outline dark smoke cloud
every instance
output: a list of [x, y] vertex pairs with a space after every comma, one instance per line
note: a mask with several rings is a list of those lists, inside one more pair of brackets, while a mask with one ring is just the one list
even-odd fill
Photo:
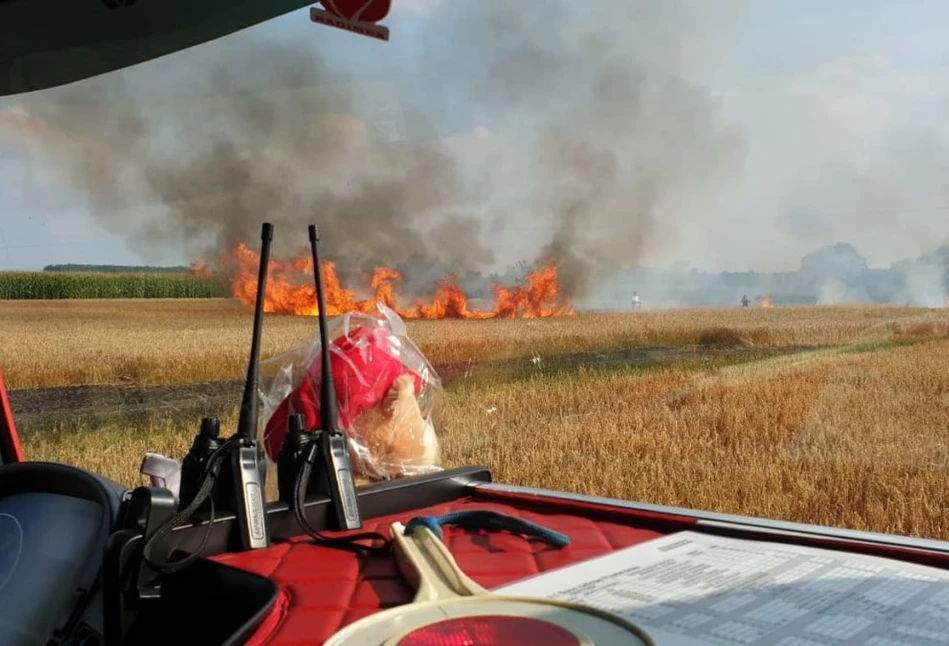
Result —
[[[181, 246], [206, 260], [242, 241], [254, 246], [264, 218], [277, 224], [276, 253], [296, 251], [287, 236], [303, 242], [303, 225], [315, 220], [332, 232], [332, 253], [346, 276], [380, 264], [408, 267], [450, 267], [458, 273], [489, 266], [496, 260], [482, 230], [488, 221], [493, 238], [505, 235], [504, 227], [532, 237], [537, 263], [557, 262], [567, 297], [581, 297], [593, 284], [637, 263], [669, 198], [694, 191], [713, 191], [739, 170], [745, 150], [741, 135], [721, 120], [714, 98], [691, 76], [707, 47], [700, 27], [712, 15], [698, 3], [684, 1], [567, 3], [448, 0], [433, 12], [418, 48], [418, 80], [435, 99], [407, 112], [416, 132], [437, 132], [430, 124], [460, 104], [511, 144], [502, 174], [491, 161], [473, 171], [438, 142], [379, 143], [353, 115], [360, 98], [356, 84], [348, 92], [324, 93], [321, 88], [348, 80], [313, 52], [312, 43], [276, 45], [246, 41], [214, 49], [221, 61], [194, 66], [186, 84], [202, 91], [180, 104], [159, 100], [149, 107], [114, 78], [61, 93], [61, 101], [18, 116], [88, 200], [95, 216], [109, 231], [124, 233], [138, 251]], [[156, 203], [148, 215], [129, 216], [146, 194]], [[411, 284], [430, 283], [426, 270], [405, 272]], [[719, 20], [730, 5], [715, 4]]]
[[[374, 140], [363, 122], [352, 116], [356, 96], [303, 46], [256, 43], [250, 47], [230, 47], [226, 62], [195, 70], [187, 84], [205, 88], [203, 96], [191, 97], [179, 107], [162, 101], [150, 106], [116, 78], [67, 89], [56, 100], [26, 112], [6, 109], [3, 119], [40, 147], [89, 201], [93, 215], [106, 229], [127, 235], [131, 245], [144, 253], [153, 246], [182, 247], [210, 261], [243, 241], [256, 249], [261, 221], [270, 220], [278, 227], [274, 250], [292, 253], [305, 246], [304, 224], [318, 221], [330, 234], [332, 254], [346, 274], [378, 264], [437, 263], [448, 258], [465, 270], [493, 257], [479, 242], [479, 224], [466, 213], [460, 199], [465, 193], [453, 158], [437, 146], [422, 144], [387, 145]], [[151, 213], [130, 217], [130, 209], [140, 207], [144, 198], [156, 203]], [[249, 87], [246, 79], [266, 79], [270, 90]], [[464, 236], [445, 235], [450, 221], [460, 228]], [[323, 94], [329, 82], [345, 90]]]

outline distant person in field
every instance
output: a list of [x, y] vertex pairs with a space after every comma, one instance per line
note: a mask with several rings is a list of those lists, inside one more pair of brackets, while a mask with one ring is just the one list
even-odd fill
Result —
[[639, 310], [641, 306], [641, 301], [637, 291], [634, 291], [632, 297], [632, 308], [635, 310]]
[[748, 308], [750, 304], [750, 300], [748, 299], [747, 295], [743, 295], [741, 302], [743, 308]]

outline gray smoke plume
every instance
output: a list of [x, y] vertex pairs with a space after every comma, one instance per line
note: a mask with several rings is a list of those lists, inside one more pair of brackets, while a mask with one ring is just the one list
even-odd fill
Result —
[[714, 97], [689, 76], [702, 57], [701, 27], [723, 20], [738, 4], [717, 2], [714, 12], [697, 2], [597, 2], [581, 4], [556, 1], [537, 3], [484, 0], [477, 2], [449, 2], [428, 31], [448, 34], [428, 47], [424, 59], [442, 79], [442, 92], [463, 96], [486, 114], [514, 113], [512, 119], [536, 124], [523, 177], [531, 208], [520, 217], [550, 238], [537, 255], [538, 264], [552, 262], [560, 266], [564, 292], [571, 298], [582, 297], [594, 283], [604, 281], [621, 269], [635, 267], [649, 243], [666, 201], [678, 194], [712, 192], [739, 170], [745, 153], [742, 134], [722, 121]]
[[[251, 49], [234, 47], [225, 64], [196, 69], [187, 84], [207, 88], [203, 96], [186, 102], [183, 109], [167, 103], [149, 105], [115, 78], [63, 90], [55, 104], [45, 103], [27, 113], [7, 111], [5, 118], [37, 144], [77, 187], [82, 189], [97, 220], [110, 231], [127, 234], [131, 245], [144, 252], [157, 245], [182, 247], [210, 261], [242, 242], [256, 249], [261, 221], [270, 220], [278, 227], [274, 250], [291, 253], [306, 245], [304, 224], [316, 221], [331, 233], [333, 255], [349, 272], [375, 264], [399, 265], [409, 260], [435, 263], [448, 258], [465, 270], [492, 256], [479, 242], [476, 222], [464, 212], [464, 187], [459, 182], [453, 159], [437, 147], [422, 145], [387, 146], [371, 139], [363, 123], [351, 116], [354, 95], [342, 91], [323, 97], [318, 91], [335, 78], [301, 46], [256, 43]], [[241, 78], [265, 79], [273, 89], [264, 92], [244, 90]], [[464, 238], [443, 235], [446, 217], [467, 230]], [[144, 198], [155, 202], [150, 212], [129, 218], [129, 209], [140, 206]], [[285, 90], [303, 87], [303, 93]]]
[[[566, 298], [576, 298], [619, 269], [635, 266], [669, 200], [681, 194], [711, 194], [740, 168], [745, 150], [741, 134], [722, 122], [713, 96], [689, 75], [706, 53], [702, 27], [714, 17], [725, 24], [730, 5], [717, 3], [714, 12], [695, 2], [603, 1], [585, 5], [555, 1], [541, 3], [453, 0], [440, 5], [420, 32], [418, 81], [435, 97], [410, 114], [420, 132], [459, 103], [470, 107], [476, 124], [486, 122], [509, 144], [502, 171], [496, 157], [474, 172], [438, 141], [382, 143], [353, 115], [361, 99], [357, 83], [344, 92], [326, 93], [320, 88], [347, 81], [307, 44], [267, 44], [240, 39], [240, 45], [216, 46], [218, 61], [193, 65], [186, 85], [202, 90], [186, 101], [144, 100], [111, 76], [58, 92], [59, 101], [0, 116], [42, 147], [70, 182], [81, 189], [102, 226], [128, 236], [131, 246], [143, 252], [174, 245], [208, 261], [242, 241], [256, 249], [261, 220], [276, 224], [275, 254], [299, 251], [304, 224], [317, 220], [332, 235], [332, 250], [345, 278], [382, 264], [404, 268], [408, 283], [421, 289], [432, 281], [428, 267], [448, 267], [458, 273], [490, 266], [496, 258], [481, 229], [490, 221], [494, 238], [508, 231], [533, 241], [537, 262], [558, 264]], [[147, 194], [153, 208], [138, 208]]]
[[610, 283], [600, 286], [588, 294], [584, 303], [585, 309], [629, 311], [631, 291], [638, 290], [644, 309], [660, 309], [697, 306], [739, 306], [744, 295], [757, 307], [764, 296], [770, 297], [774, 306], [829, 305], [861, 303], [895, 304], [931, 308], [949, 308], [949, 245], [944, 245], [929, 253], [894, 263], [887, 268], [872, 268], [854, 244], [838, 243], [823, 247], [802, 257], [798, 268], [792, 271], [772, 272], [753, 271], [712, 273], [700, 271], [686, 263], [674, 263], [670, 268], [640, 267], [619, 272]]

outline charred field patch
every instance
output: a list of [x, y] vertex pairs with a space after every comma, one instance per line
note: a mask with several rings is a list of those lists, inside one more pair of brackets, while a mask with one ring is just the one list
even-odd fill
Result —
[[[15, 390], [9, 393], [12, 408], [23, 432], [41, 432], [44, 425], [82, 418], [85, 423], [94, 425], [122, 420], [133, 422], [156, 415], [184, 420], [217, 414], [239, 402], [243, 385], [242, 381], [230, 380], [204, 383], [155, 386], [117, 385], [91, 385]], [[451, 388], [464, 384], [498, 383], [569, 375], [581, 371], [600, 373], [633, 373], [664, 367], [714, 367], [807, 351], [811, 346], [760, 348], [715, 345], [706, 347], [648, 347], [476, 362], [472, 361], [438, 364], [434, 366], [445, 387]]]

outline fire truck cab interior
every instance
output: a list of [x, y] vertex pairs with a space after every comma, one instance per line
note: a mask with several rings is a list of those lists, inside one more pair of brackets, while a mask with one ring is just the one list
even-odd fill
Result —
[[[173, 493], [161, 487], [128, 488], [77, 467], [26, 460], [18, 443], [14, 418], [0, 377], [0, 640], [12, 646], [31, 644], [138, 645], [182, 643], [207, 645], [320, 643], [339, 629], [377, 611], [410, 602], [412, 594], [389, 557], [368, 557], [305, 543], [307, 533], [291, 505], [283, 501], [266, 503], [269, 548], [243, 550], [239, 518], [229, 510], [178, 524], [152, 544], [152, 555], [162, 561], [200, 553], [187, 567], [159, 569], [143, 554], [146, 543], [180, 511]], [[949, 568], [947, 543], [533, 490], [493, 483], [488, 468], [468, 466], [432, 474], [381, 482], [358, 488], [358, 510], [366, 530], [385, 532], [393, 522], [468, 509], [490, 509], [535, 520], [570, 537], [570, 548], [561, 552], [519, 545], [509, 552], [483, 536], [450, 535], [452, 551], [462, 568], [486, 588], [500, 585], [681, 530], [824, 547]], [[223, 36], [312, 4], [293, 0], [0, 0], [0, 97], [50, 88], [131, 66]], [[334, 499], [327, 495], [309, 495], [303, 504], [306, 522], [317, 532], [333, 528]]]

